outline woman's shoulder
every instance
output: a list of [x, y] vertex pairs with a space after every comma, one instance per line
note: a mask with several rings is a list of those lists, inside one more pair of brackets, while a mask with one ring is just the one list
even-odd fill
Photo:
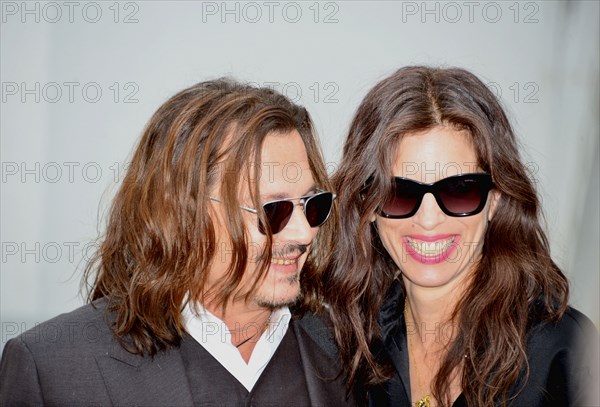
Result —
[[568, 307], [565, 313], [559, 322], [559, 325], [562, 324], [566, 330], [567, 329], [584, 332], [588, 332], [598, 334], [598, 330], [592, 321], [584, 314], [578, 310], [572, 307]]
[[529, 332], [530, 338], [534, 339], [537, 337], [544, 338], [546, 342], [554, 340], [565, 344], [579, 340], [586, 339], [598, 339], [598, 330], [591, 320], [584, 314], [578, 310], [572, 307], [567, 307], [565, 312], [557, 321], [549, 320], [540, 320], [534, 321]]
[[568, 307], [563, 315], [556, 321], [540, 321], [529, 330], [527, 344], [527, 352], [531, 371], [541, 375], [545, 372], [562, 372], [563, 377], [578, 377], [577, 382], [586, 383], [590, 382], [597, 383], [596, 379], [599, 375], [598, 368], [600, 364], [600, 345], [598, 329], [587, 316], [572, 307]]
[[[530, 389], [539, 388], [545, 389], [548, 400], [555, 400], [556, 404], [573, 406], [588, 405], [598, 405], [599, 398], [597, 385], [599, 376], [598, 368], [600, 364], [599, 351], [599, 339], [598, 330], [589, 318], [575, 308], [568, 307], [563, 315], [556, 321], [546, 320], [537, 320], [529, 330], [527, 344], [527, 353], [529, 372]], [[532, 392], [525, 392], [520, 401], [538, 393]], [[521, 403], [516, 405], [531, 405], [531, 403]]]

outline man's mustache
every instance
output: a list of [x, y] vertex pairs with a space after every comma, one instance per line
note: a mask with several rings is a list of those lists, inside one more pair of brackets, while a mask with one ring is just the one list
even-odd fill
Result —
[[[309, 245], [303, 244], [287, 244], [282, 248], [272, 248], [271, 253], [271, 258], [279, 258], [292, 257], [296, 258], [302, 255], [307, 252]], [[258, 256], [257, 256], [256, 260], [261, 261], [266, 258], [266, 254], [264, 252]]]

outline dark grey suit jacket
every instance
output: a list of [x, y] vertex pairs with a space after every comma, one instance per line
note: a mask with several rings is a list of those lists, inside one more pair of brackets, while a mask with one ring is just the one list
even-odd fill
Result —
[[[178, 348], [157, 354], [154, 358], [140, 356], [129, 353], [119, 345], [110, 329], [110, 315], [106, 311], [106, 301], [100, 300], [91, 305], [84, 306], [70, 313], [61, 315], [42, 324], [9, 341], [4, 350], [0, 367], [0, 406], [26, 405], [69, 406], [192, 406], [193, 402], [181, 355]], [[320, 318], [313, 315], [307, 315], [299, 320], [292, 320], [290, 327], [296, 335], [304, 371], [297, 374], [304, 374], [312, 406], [339, 406], [354, 404], [346, 400], [343, 379], [327, 380], [336, 377], [339, 369], [335, 348], [328, 329]], [[228, 405], [225, 398], [222, 405]]]

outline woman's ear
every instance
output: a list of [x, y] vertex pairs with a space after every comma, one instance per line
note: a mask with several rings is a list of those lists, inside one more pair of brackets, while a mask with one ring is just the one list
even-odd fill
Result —
[[495, 213], [500, 196], [500, 192], [494, 189], [490, 191], [490, 198], [488, 199], [491, 199], [489, 208], [488, 213], [488, 222], [491, 221]]
[[376, 215], [374, 212], [370, 217], [369, 219], [371, 223], [375, 221], [376, 219]]

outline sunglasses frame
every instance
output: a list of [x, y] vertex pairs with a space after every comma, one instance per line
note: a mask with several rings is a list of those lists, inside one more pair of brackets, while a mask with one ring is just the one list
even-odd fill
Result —
[[[427, 193], [431, 193], [434, 197], [440, 209], [447, 215], [453, 217], [463, 217], [476, 215], [482, 211], [486, 204], [489, 192], [494, 188], [494, 183], [491, 174], [487, 173], [467, 173], [444, 178], [433, 183], [424, 183], [410, 179], [401, 177], [394, 177], [394, 181], [399, 180], [410, 182], [416, 185], [420, 193], [413, 209], [408, 214], [402, 215], [393, 215], [385, 213], [382, 207], [378, 210], [380, 216], [391, 219], [403, 219], [412, 217], [417, 213], [422, 203], [423, 198]], [[456, 178], [477, 179], [482, 187], [481, 192], [480, 203], [474, 210], [466, 212], [450, 212], [443, 202], [439, 194], [440, 184]]]
[[[333, 207], [333, 203], [336, 199], [337, 195], [331, 192], [319, 189], [314, 189], [317, 191], [313, 194], [309, 194], [298, 197], [286, 198], [274, 200], [269, 201], [262, 204], [263, 210], [264, 211], [264, 207], [269, 204], [287, 201], [301, 200], [301, 203], [295, 204], [294, 206], [302, 205], [304, 215], [306, 218], [306, 206], [309, 201], [313, 198], [326, 193], [331, 194], [332, 198], [332, 202], [328, 213], [322, 223], [316, 226], [312, 226], [310, 228], [319, 227], [325, 223], [328, 219], [331, 214]], [[258, 210], [256, 209], [239, 205], [240, 209], [242, 209], [252, 213], [258, 215]], [[209, 197], [210, 200], [218, 202], [223, 203], [224, 201], [220, 199], [212, 197]], [[272, 234], [276, 234], [281, 232], [287, 225], [289, 220], [282, 226], [280, 230]], [[259, 219], [258, 230], [263, 234], [267, 234], [261, 229], [260, 220]], [[261, 228], [264, 229], [264, 226]]]

